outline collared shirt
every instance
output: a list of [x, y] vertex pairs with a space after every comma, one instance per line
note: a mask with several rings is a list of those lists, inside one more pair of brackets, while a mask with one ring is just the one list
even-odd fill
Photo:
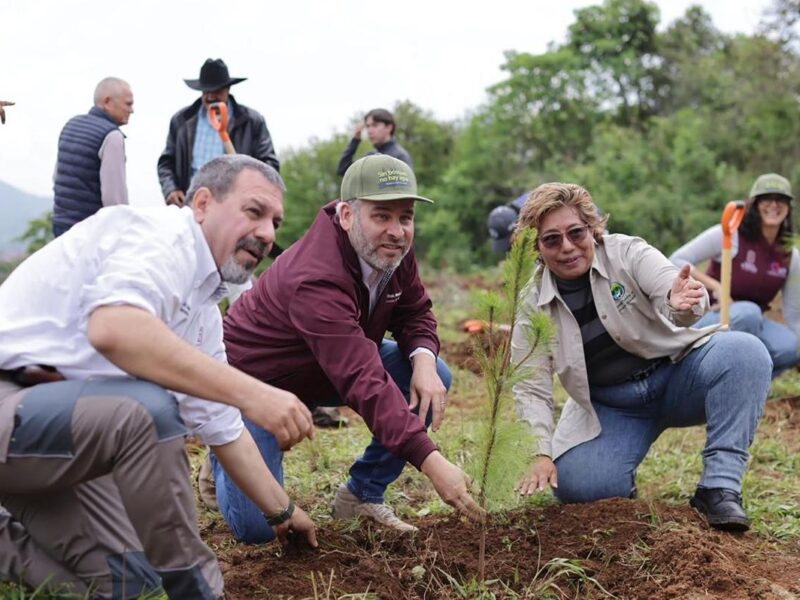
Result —
[[[369, 295], [369, 313], [371, 315], [382, 292], [394, 273], [394, 269], [383, 271], [374, 268], [359, 255], [358, 259], [362, 275], [362, 280], [368, 291]], [[422, 353], [427, 354], [436, 360], [436, 355], [427, 348], [417, 347], [409, 354], [409, 361], [416, 355]]]
[[[172, 207], [132, 208], [124, 205], [102, 209], [24, 261], [0, 287], [0, 370], [36, 364], [55, 366], [67, 379], [84, 379], [96, 376], [127, 376], [95, 350], [87, 338], [88, 321], [93, 310], [101, 306], [126, 305], [138, 307], [159, 318], [177, 335], [210, 356], [225, 362], [220, 313], [216, 304], [226, 292], [207, 242], [190, 209]], [[238, 409], [219, 403], [176, 394], [184, 423], [209, 445], [219, 445], [234, 441], [242, 433], [243, 425]]]
[[[223, 143], [219, 134], [211, 125], [205, 105], [201, 103], [198, 115], [194, 144], [192, 151], [192, 163], [191, 167], [193, 175], [208, 162], [217, 157], [225, 154]], [[228, 100], [227, 105], [229, 123], [233, 120], [233, 104]]]
[[[523, 368], [531, 368], [531, 375], [513, 387], [519, 416], [531, 425], [538, 441], [538, 453], [554, 459], [573, 447], [599, 436], [601, 427], [591, 402], [580, 328], [568, 307], [561, 297], [551, 272], [546, 267], [539, 270], [528, 285], [512, 340], [512, 362], [526, 361]], [[596, 308], [604, 326], [616, 343], [628, 352], [647, 359], [667, 357], [676, 363], [693, 349], [705, 343], [719, 326], [696, 329], [689, 328], [709, 309], [707, 293], [701, 303], [686, 311], [676, 311], [669, 305], [668, 296], [679, 269], [658, 251], [641, 239], [619, 234], [603, 236], [604, 243], [596, 246], [590, 273], [591, 288]], [[530, 341], [523, 325], [526, 315], [539, 311], [551, 318], [556, 329], [549, 351], [531, 353]], [[558, 376], [561, 383], [570, 396], [565, 405], [556, 428], [553, 421], [553, 374]]]

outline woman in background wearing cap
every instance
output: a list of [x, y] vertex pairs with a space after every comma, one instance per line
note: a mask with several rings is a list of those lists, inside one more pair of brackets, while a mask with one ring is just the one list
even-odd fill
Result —
[[[732, 238], [733, 263], [730, 294], [732, 301], [730, 315], [730, 329], [752, 333], [765, 344], [773, 361], [773, 377], [800, 362], [797, 349], [800, 332], [800, 253], [791, 247], [793, 234], [792, 215], [792, 192], [790, 182], [779, 174], [762, 174], [752, 186], [741, 225]], [[720, 274], [722, 239], [721, 225], [716, 224], [677, 250], [669, 259], [678, 266], [692, 265], [692, 275], [706, 286], [715, 301], [710, 310], [695, 326], [701, 327], [720, 323], [719, 302], [721, 295]], [[764, 315], [779, 292], [782, 292], [785, 325], [768, 318]], [[698, 272], [694, 266], [710, 259], [706, 273]]]

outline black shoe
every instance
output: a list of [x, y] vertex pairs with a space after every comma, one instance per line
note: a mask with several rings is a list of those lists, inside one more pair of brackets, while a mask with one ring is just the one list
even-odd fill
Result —
[[346, 427], [348, 426], [348, 419], [340, 414], [338, 407], [317, 407], [312, 412], [312, 417], [315, 427], [337, 428]]
[[741, 495], [733, 490], [722, 488], [704, 488], [698, 487], [694, 495], [690, 500], [690, 505], [705, 515], [710, 526], [724, 531], [745, 531], [749, 529], [750, 522], [742, 506]]

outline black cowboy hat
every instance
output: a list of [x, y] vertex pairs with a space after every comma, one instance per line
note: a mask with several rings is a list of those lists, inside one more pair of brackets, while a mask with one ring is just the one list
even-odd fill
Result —
[[190, 88], [205, 92], [210, 91], [214, 91], [231, 86], [246, 80], [248, 78], [230, 78], [227, 66], [222, 59], [212, 59], [208, 58], [200, 69], [200, 75], [199, 79], [183, 79]]

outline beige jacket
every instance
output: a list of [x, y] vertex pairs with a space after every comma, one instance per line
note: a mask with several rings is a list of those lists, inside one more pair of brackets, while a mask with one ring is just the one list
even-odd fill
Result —
[[[644, 358], [668, 357], [676, 363], [691, 350], [705, 343], [719, 325], [697, 330], [689, 328], [708, 310], [708, 294], [698, 306], [686, 311], [676, 311], [668, 304], [668, 295], [679, 270], [663, 254], [640, 238], [618, 234], [604, 235], [604, 244], [595, 245], [595, 255], [590, 272], [591, 287], [597, 312], [607, 331], [622, 348]], [[548, 352], [527, 358], [525, 368], [531, 368], [531, 376], [514, 386], [514, 393], [518, 415], [532, 426], [538, 442], [538, 453], [554, 459], [573, 447], [599, 436], [601, 426], [591, 403], [581, 333], [575, 318], [559, 294], [554, 278], [548, 268], [540, 267], [528, 285], [521, 308], [520, 322], [524, 323], [531, 311], [541, 311], [552, 319], [556, 331]], [[530, 344], [524, 327], [517, 325], [512, 336], [512, 360], [517, 364], [530, 353]], [[554, 430], [553, 413], [553, 376], [554, 372], [570, 396]]]

